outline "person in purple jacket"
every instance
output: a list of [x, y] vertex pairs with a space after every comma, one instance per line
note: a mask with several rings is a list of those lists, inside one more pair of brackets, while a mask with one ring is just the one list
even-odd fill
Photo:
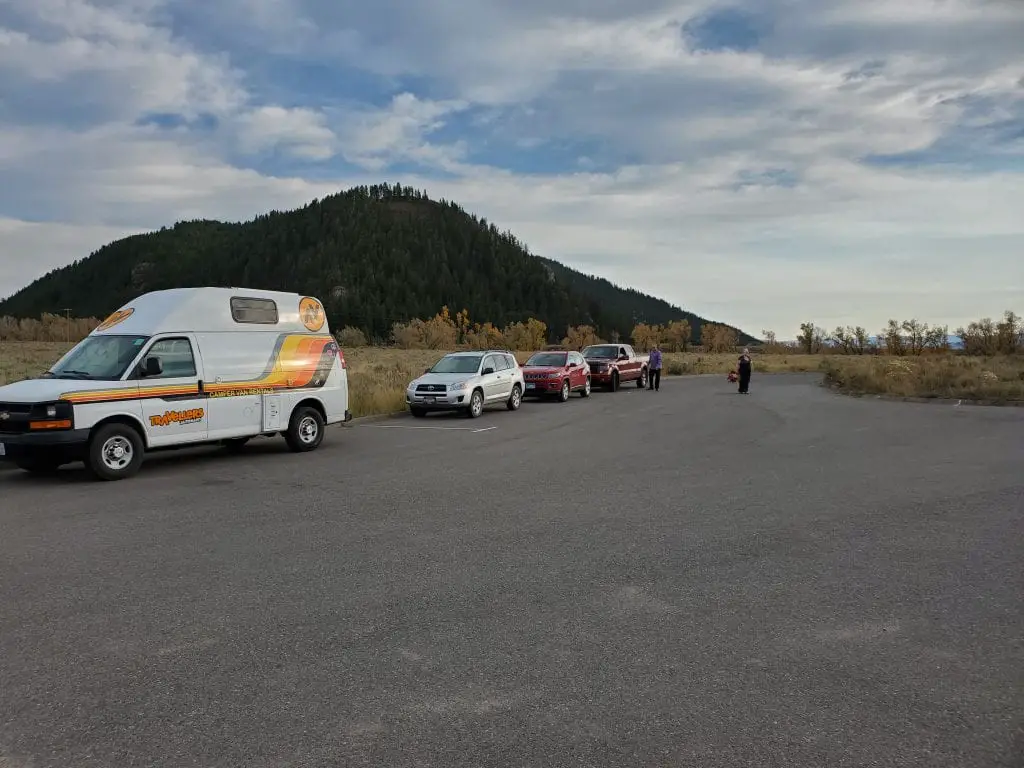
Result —
[[648, 368], [649, 378], [649, 385], [648, 389], [656, 391], [660, 389], [660, 382], [662, 366], [662, 354], [658, 345], [656, 343], [650, 351]]

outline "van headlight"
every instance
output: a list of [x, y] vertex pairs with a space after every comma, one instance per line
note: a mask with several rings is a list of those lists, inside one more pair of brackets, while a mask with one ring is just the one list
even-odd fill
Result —
[[56, 430], [73, 428], [74, 420], [73, 405], [67, 401], [58, 401], [51, 403], [43, 403], [32, 406], [30, 413], [29, 429], [34, 430]]
[[55, 402], [37, 404], [32, 407], [30, 418], [35, 420], [42, 419], [72, 419], [73, 407], [71, 403], [67, 401], [57, 401]]

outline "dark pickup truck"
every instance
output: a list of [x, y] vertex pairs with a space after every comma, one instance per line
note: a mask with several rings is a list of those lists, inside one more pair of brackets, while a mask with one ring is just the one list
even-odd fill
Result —
[[638, 356], [630, 345], [622, 344], [599, 344], [585, 347], [582, 353], [590, 368], [592, 385], [608, 387], [615, 392], [623, 382], [636, 381], [638, 388], [646, 388], [648, 381], [648, 369], [649, 355]]

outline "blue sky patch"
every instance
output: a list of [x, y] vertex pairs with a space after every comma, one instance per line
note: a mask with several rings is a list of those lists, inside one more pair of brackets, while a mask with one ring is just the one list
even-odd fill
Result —
[[145, 113], [134, 121], [137, 126], [153, 126], [166, 130], [172, 130], [183, 128], [203, 132], [210, 132], [218, 128], [218, 120], [213, 114], [203, 113], [192, 119], [178, 113], [162, 112]]
[[[5, 33], [0, 78], [0, 295], [12, 292], [42, 271], [86, 255], [120, 229], [150, 228], [198, 217], [248, 221], [259, 210], [299, 208], [325, 190], [395, 178], [517, 226], [516, 236], [561, 261], [597, 265], [619, 281], [649, 284], [683, 307], [724, 294], [714, 313], [745, 328], [775, 327], [786, 337], [808, 317], [825, 326], [853, 323], [877, 329], [894, 312], [951, 324], [998, 313], [1018, 299], [1024, 279], [1024, 225], [1017, 209], [1024, 168], [1024, 80], [1018, 85], [1024, 22], [1005, 10], [1017, 0], [964, 4], [963, 14], [916, 17], [897, 6], [846, 0], [713, 0], [687, 21], [669, 0], [409, 2], [338, 0], [0, 0], [0, 29]], [[399, 94], [412, 94], [418, 103], [391, 103]]]
[[876, 153], [866, 155], [863, 159], [866, 164], [882, 167], [895, 167], [946, 166], [978, 173], [989, 173], [1004, 170], [1024, 170], [1024, 103], [1017, 104], [1017, 116], [1009, 116], [1005, 104], [990, 98], [970, 95], [947, 100], [949, 107], [963, 110], [958, 120], [947, 128], [943, 134], [928, 147], [906, 152], [882, 154]]
[[795, 172], [782, 168], [771, 168], [758, 171], [750, 170], [743, 170], [736, 175], [736, 180], [732, 187], [737, 190], [750, 187], [776, 187], [793, 188], [798, 184], [799, 178]]
[[725, 6], [710, 10], [687, 21], [683, 26], [683, 34], [695, 50], [712, 51], [728, 50], [741, 51], [755, 50], [767, 31], [765, 23], [754, 14], [734, 6]]

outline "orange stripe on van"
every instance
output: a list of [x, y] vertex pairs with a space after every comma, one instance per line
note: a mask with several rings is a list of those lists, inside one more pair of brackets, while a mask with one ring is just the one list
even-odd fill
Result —
[[330, 335], [287, 334], [282, 336], [264, 369], [266, 373], [254, 379], [213, 383], [204, 382], [204, 392], [200, 393], [198, 385], [159, 385], [97, 390], [82, 390], [63, 393], [60, 398], [77, 404], [87, 404], [163, 397], [196, 396], [227, 394], [235, 390], [248, 394], [252, 392], [277, 391], [322, 385], [324, 381], [313, 381], [324, 368], [329, 372], [337, 352], [336, 340]]

